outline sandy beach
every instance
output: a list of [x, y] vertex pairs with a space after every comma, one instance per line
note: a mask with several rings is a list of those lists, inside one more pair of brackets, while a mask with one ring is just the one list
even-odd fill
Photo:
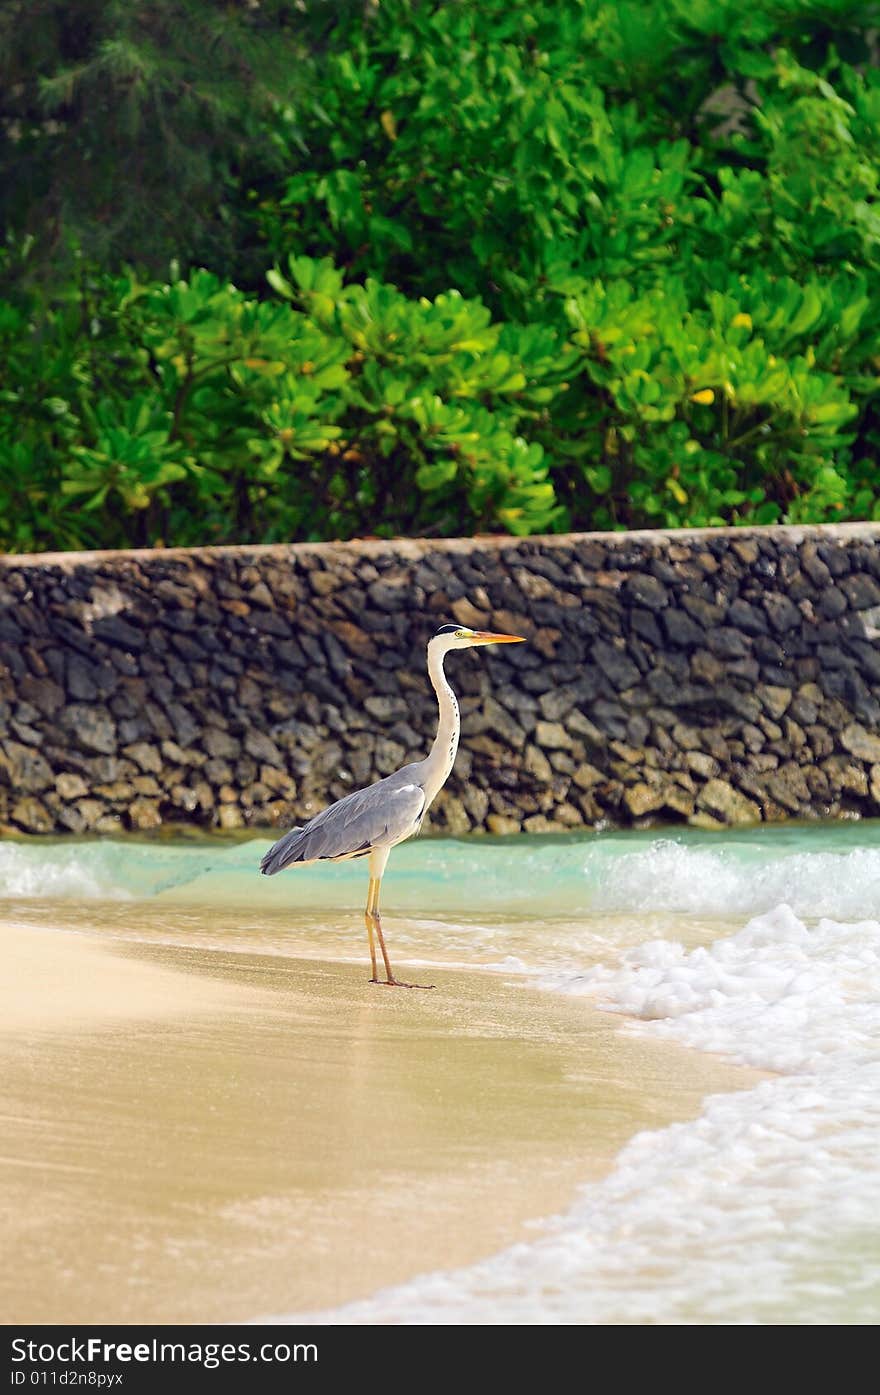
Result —
[[680, 1048], [627, 1037], [620, 1020], [577, 1000], [531, 990], [494, 974], [432, 971], [433, 993], [370, 988], [363, 967], [194, 948], [107, 941], [85, 935], [6, 924], [0, 930], [5, 962], [0, 1057], [4, 1207], [0, 1246], [15, 1262], [4, 1266], [0, 1309], [7, 1322], [224, 1322], [335, 1306], [432, 1269], [463, 1265], [534, 1232], [534, 1223], [567, 1205], [578, 1184], [603, 1174], [632, 1133], [694, 1115], [704, 1094], [749, 1085], [755, 1074]]

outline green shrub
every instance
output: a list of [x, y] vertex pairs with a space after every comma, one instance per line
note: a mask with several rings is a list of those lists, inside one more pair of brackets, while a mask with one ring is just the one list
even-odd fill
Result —
[[[639, 295], [625, 281], [586, 284], [569, 297], [566, 307], [589, 386], [579, 396], [584, 404], [579, 431], [572, 430], [567, 471], [573, 513], [586, 509], [597, 526], [653, 521], [661, 526], [716, 525], [732, 521], [807, 522], [842, 516], [880, 516], [876, 469], [868, 460], [854, 463], [852, 449], [862, 378], [841, 369], [880, 346], [880, 307], [871, 304], [864, 281], [850, 279], [804, 290], [787, 278], [775, 280], [759, 272], [753, 276], [728, 277], [725, 289], [708, 292], [704, 304], [692, 305], [683, 281], [669, 277], [655, 290]], [[584, 504], [584, 487], [591, 489], [594, 501]]]
[[553, 526], [559, 512], [541, 444], [525, 434], [561, 390], [563, 372], [575, 359], [553, 330], [494, 325], [486, 308], [452, 293], [416, 303], [378, 282], [347, 286], [331, 264], [292, 259], [289, 278], [270, 273], [281, 301], [257, 301], [204, 270], [166, 286], [143, 286], [132, 275], [88, 284], [88, 326], [74, 323], [86, 305], [60, 304], [46, 313], [38, 333], [8, 304], [0, 321], [15, 388], [0, 399], [0, 443], [7, 453], [2, 480], [2, 542], [14, 548], [161, 542], [182, 543], [333, 536], [394, 530], [453, 532], [460, 528], [534, 532]]
[[263, 130], [284, 178], [230, 184], [232, 226], [249, 220], [248, 269], [261, 254], [268, 275], [261, 291], [236, 289], [226, 269], [174, 270], [167, 284], [134, 270], [88, 268], [48, 286], [28, 274], [27, 243], [11, 239], [0, 272], [0, 354], [0, 545], [10, 549], [429, 534], [880, 518], [878, 386], [880, 379], [880, 109], [875, 0], [656, 0], [503, 0], [478, 5], [386, 0], [380, 6], [340, 5], [296, 104], [279, 105]]

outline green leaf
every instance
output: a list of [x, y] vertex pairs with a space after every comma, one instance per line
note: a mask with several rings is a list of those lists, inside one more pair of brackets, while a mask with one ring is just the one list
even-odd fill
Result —
[[416, 472], [416, 482], [420, 489], [427, 491], [435, 490], [453, 482], [459, 470], [456, 461], [452, 459], [445, 459], [420, 466]]

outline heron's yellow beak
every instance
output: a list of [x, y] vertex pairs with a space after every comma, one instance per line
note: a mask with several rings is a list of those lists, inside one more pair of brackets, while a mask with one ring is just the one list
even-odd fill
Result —
[[481, 645], [500, 643], [511, 643], [526, 642], [525, 637], [515, 636], [490, 632], [486, 632], [474, 631], [470, 637], [473, 643]]

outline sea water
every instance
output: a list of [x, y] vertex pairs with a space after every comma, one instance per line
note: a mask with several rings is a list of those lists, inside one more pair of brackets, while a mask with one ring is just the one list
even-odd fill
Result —
[[[697, 1119], [635, 1136], [604, 1180], [584, 1186], [568, 1213], [546, 1220], [532, 1239], [461, 1271], [429, 1274], [333, 1312], [306, 1315], [329, 1322], [474, 1323], [873, 1323], [880, 1317], [880, 823], [786, 826], [734, 833], [642, 832], [508, 840], [418, 840], [395, 850], [383, 886], [383, 923], [394, 963], [457, 964], [518, 977], [542, 991], [575, 995], [619, 1015], [625, 1030], [676, 1041], [760, 1068], [767, 1076], [751, 1090], [709, 1097]], [[315, 867], [266, 880], [255, 871], [266, 840], [0, 842], [0, 915], [24, 925], [54, 924], [117, 936], [297, 956], [365, 958], [361, 925], [366, 876], [362, 863]]]

